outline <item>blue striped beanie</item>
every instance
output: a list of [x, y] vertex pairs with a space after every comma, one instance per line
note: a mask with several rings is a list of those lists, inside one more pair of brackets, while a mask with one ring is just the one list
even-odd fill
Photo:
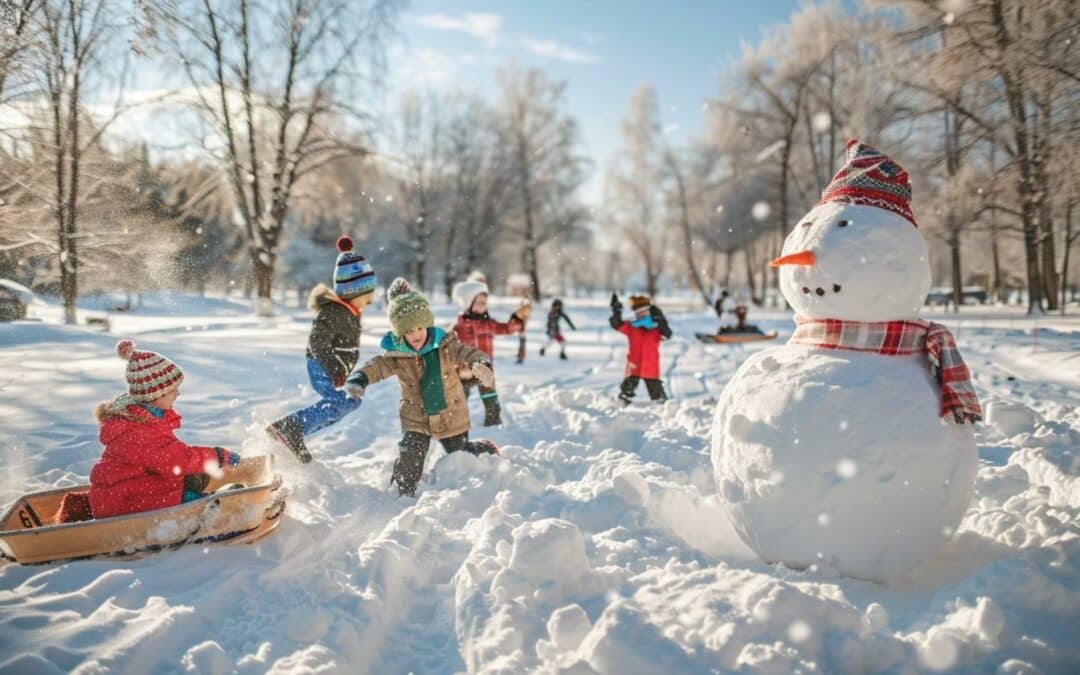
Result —
[[338, 255], [335, 268], [333, 290], [338, 297], [344, 300], [348, 300], [355, 297], [374, 292], [377, 284], [377, 278], [371, 265], [361, 254], [355, 251], [352, 239], [347, 235], [342, 235], [337, 241]]

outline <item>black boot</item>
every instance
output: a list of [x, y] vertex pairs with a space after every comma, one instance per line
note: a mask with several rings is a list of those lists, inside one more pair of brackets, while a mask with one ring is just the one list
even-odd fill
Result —
[[312, 461], [312, 456], [304, 442], [303, 429], [298, 419], [290, 415], [279, 419], [271, 423], [265, 430], [268, 434], [295, 454], [301, 463], [308, 463]]
[[541, 347], [539, 351], [539, 355], [542, 356], [544, 356], [546, 351], [546, 347]]
[[568, 360], [568, 358], [564, 350], [560, 354], [559, 358], [562, 360]]

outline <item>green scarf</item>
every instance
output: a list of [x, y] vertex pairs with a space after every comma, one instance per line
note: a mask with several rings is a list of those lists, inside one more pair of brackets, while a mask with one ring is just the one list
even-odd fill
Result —
[[447, 406], [441, 371], [440, 355], [437, 347], [421, 352], [423, 368], [420, 381], [421, 395], [425, 412], [430, 416], [440, 414]]

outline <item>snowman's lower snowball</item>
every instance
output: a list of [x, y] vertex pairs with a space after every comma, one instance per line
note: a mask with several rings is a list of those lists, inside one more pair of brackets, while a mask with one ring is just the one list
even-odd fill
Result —
[[970, 500], [976, 469], [976, 447], [970, 427], [939, 419], [937, 390], [920, 356], [890, 356], [787, 345], [762, 351], [748, 358], [726, 387], [718, 403], [713, 432], [712, 458], [718, 489], [739, 536], [767, 562], [782, 562], [794, 567], [825, 566], [850, 576], [886, 582], [896, 580], [916, 565], [934, 554], [957, 526]]

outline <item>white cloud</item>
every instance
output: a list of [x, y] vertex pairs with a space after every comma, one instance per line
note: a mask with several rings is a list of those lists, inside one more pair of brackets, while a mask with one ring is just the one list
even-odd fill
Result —
[[456, 31], [467, 33], [483, 41], [489, 48], [497, 45], [501, 38], [502, 17], [492, 13], [466, 13], [456, 16], [440, 13], [418, 15], [417, 21], [420, 25], [437, 30]]
[[593, 63], [600, 59], [597, 55], [577, 49], [553, 40], [545, 40], [526, 37], [521, 39], [521, 43], [524, 48], [537, 55], [574, 63]]

